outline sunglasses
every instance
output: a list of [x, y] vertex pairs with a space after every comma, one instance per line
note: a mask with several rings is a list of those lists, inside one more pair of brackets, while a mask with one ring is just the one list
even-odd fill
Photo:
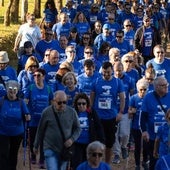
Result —
[[100, 153], [94, 152], [90, 154], [92, 155], [90, 156], [95, 157], [100, 157], [100, 159], [103, 155], [103, 153]]
[[75, 53], [75, 51], [73, 50], [71, 51], [66, 51], [70, 53]]
[[77, 104], [78, 106], [82, 105], [86, 105], [86, 103], [84, 102], [78, 102]]
[[41, 74], [35, 74], [32, 76], [37, 77], [41, 77]]
[[32, 65], [30, 66], [28, 67], [30, 68], [37, 68], [37, 65]]
[[45, 54], [45, 56], [50, 56], [50, 54]]
[[116, 36], [116, 38], [122, 38], [124, 36]]
[[125, 27], [131, 27], [131, 25], [125, 25]]
[[58, 101], [57, 104], [60, 105], [68, 103], [65, 101]]
[[159, 54], [159, 53], [163, 54], [165, 52], [161, 51], [156, 52]]
[[148, 89], [139, 89], [139, 91], [146, 91]]
[[93, 52], [84, 52], [87, 54], [93, 54]]
[[19, 88], [15, 87], [8, 87], [9, 90], [17, 90]]
[[132, 63], [134, 61], [130, 60], [126, 60], [123, 62], [128, 63]]
[[108, 20], [114, 20], [114, 18], [108, 18]]
[[151, 81], [155, 80], [152, 78], [146, 78], [146, 80]]

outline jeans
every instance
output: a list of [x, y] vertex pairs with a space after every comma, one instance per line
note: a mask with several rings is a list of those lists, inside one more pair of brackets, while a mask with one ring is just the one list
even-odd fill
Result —
[[44, 150], [44, 154], [46, 163], [47, 170], [66, 170], [67, 164], [67, 162], [66, 161], [62, 161], [60, 158], [58, 153], [53, 151], [54, 150], [49, 149], [45, 149], [47, 150]]

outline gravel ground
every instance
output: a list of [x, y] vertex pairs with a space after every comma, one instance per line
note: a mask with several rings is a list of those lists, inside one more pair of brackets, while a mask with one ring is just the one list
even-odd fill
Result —
[[[135, 168], [134, 162], [133, 151], [131, 151], [129, 156], [130, 157], [125, 160], [122, 159], [120, 163], [121, 164], [112, 164], [112, 170], [134, 170]], [[29, 168], [28, 157], [28, 151], [27, 149], [26, 156], [25, 167], [23, 164], [24, 157], [23, 154], [24, 156], [24, 151], [22, 147], [20, 147], [18, 158], [18, 161], [17, 170], [39, 170], [39, 166], [38, 163], [34, 165], [32, 163], [31, 168], [31, 169]]]

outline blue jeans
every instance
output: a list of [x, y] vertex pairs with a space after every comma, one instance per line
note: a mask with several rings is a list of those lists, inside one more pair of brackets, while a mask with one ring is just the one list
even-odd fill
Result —
[[67, 162], [66, 161], [62, 161], [59, 156], [59, 154], [50, 149], [46, 149], [45, 151], [44, 149], [44, 153], [46, 164], [47, 170], [66, 170], [67, 164]]

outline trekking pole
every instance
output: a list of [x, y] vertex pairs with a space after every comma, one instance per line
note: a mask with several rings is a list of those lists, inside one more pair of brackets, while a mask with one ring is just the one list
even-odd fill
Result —
[[31, 170], [31, 157], [30, 144], [30, 130], [28, 126], [27, 130], [28, 136], [28, 156], [29, 166], [29, 170]]
[[24, 125], [24, 142], [23, 140], [24, 148], [23, 160], [23, 164], [25, 167], [26, 159], [26, 155], [27, 141], [27, 122], [25, 122]]

